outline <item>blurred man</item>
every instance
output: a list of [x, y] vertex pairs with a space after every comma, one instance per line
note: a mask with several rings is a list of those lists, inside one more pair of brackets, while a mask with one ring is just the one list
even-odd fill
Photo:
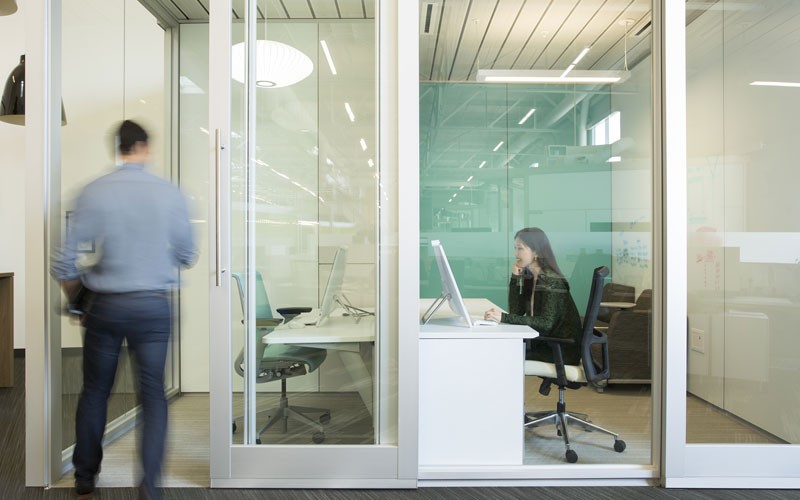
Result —
[[[164, 391], [164, 373], [167, 348], [173, 322], [170, 303], [171, 291], [178, 283], [178, 268], [191, 266], [197, 258], [197, 249], [192, 233], [185, 199], [177, 188], [169, 182], [146, 171], [145, 164], [149, 158], [148, 133], [134, 121], [126, 120], [118, 128], [118, 141], [122, 164], [118, 169], [88, 184], [79, 195], [64, 247], [53, 255], [52, 273], [70, 297], [82, 285], [85, 289], [80, 306], [84, 312], [81, 321], [85, 328], [83, 355], [83, 386], [76, 415], [76, 444], [73, 456], [76, 491], [80, 499], [92, 497], [102, 458], [102, 440], [106, 424], [107, 403], [114, 380], [121, 346], [124, 339], [135, 361], [139, 396], [143, 409], [144, 423], [141, 434], [140, 453], [143, 475], [139, 490], [140, 499], [160, 499], [157, 487], [160, 477], [166, 439], [167, 407]], [[81, 268], [78, 261], [78, 249], [89, 245], [100, 253], [90, 267]]]

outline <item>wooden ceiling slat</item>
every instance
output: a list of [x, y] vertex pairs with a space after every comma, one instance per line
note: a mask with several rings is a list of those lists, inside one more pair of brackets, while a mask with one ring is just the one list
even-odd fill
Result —
[[365, 18], [370, 19], [375, 19], [375, 0], [362, 0], [362, 5], [364, 13]]

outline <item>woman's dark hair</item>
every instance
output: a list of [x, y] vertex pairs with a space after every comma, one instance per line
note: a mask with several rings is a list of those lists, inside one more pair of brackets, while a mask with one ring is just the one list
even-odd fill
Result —
[[119, 146], [119, 152], [124, 155], [130, 153], [137, 142], [147, 144], [148, 140], [148, 134], [140, 125], [133, 121], [129, 120], [125, 120], [121, 124], [118, 131]]
[[519, 239], [527, 246], [537, 254], [539, 265], [544, 269], [548, 269], [556, 272], [559, 276], [564, 277], [558, 266], [549, 240], [545, 233], [538, 227], [528, 227], [520, 230], [515, 234], [515, 239]]

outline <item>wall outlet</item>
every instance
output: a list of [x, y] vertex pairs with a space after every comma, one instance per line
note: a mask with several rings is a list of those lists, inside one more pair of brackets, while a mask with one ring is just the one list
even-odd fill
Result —
[[700, 353], [705, 354], [705, 331], [695, 328], [691, 328], [690, 333], [689, 345], [691, 350]]

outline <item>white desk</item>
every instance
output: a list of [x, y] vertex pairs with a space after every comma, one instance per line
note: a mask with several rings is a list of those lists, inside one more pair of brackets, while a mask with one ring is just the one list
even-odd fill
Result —
[[270, 333], [262, 338], [265, 344], [289, 344], [307, 347], [323, 349], [336, 352], [341, 360], [371, 415], [373, 414], [373, 395], [372, 378], [361, 356], [360, 349], [360, 343], [375, 341], [376, 325], [374, 316], [363, 317], [359, 319], [347, 316], [332, 316], [321, 326], [308, 325], [303, 328], [291, 328], [284, 324], [278, 326]]
[[[519, 465], [523, 464], [524, 372], [524, 339], [538, 336], [537, 332], [526, 326], [502, 324], [495, 326], [467, 327], [463, 320], [454, 322], [452, 313], [447, 305], [443, 305], [428, 324], [420, 326], [419, 367], [420, 372], [419, 433], [419, 466], [496, 465]], [[496, 306], [486, 299], [465, 299], [470, 315], [482, 317], [484, 311]], [[426, 310], [434, 299], [421, 299], [420, 315]]]

